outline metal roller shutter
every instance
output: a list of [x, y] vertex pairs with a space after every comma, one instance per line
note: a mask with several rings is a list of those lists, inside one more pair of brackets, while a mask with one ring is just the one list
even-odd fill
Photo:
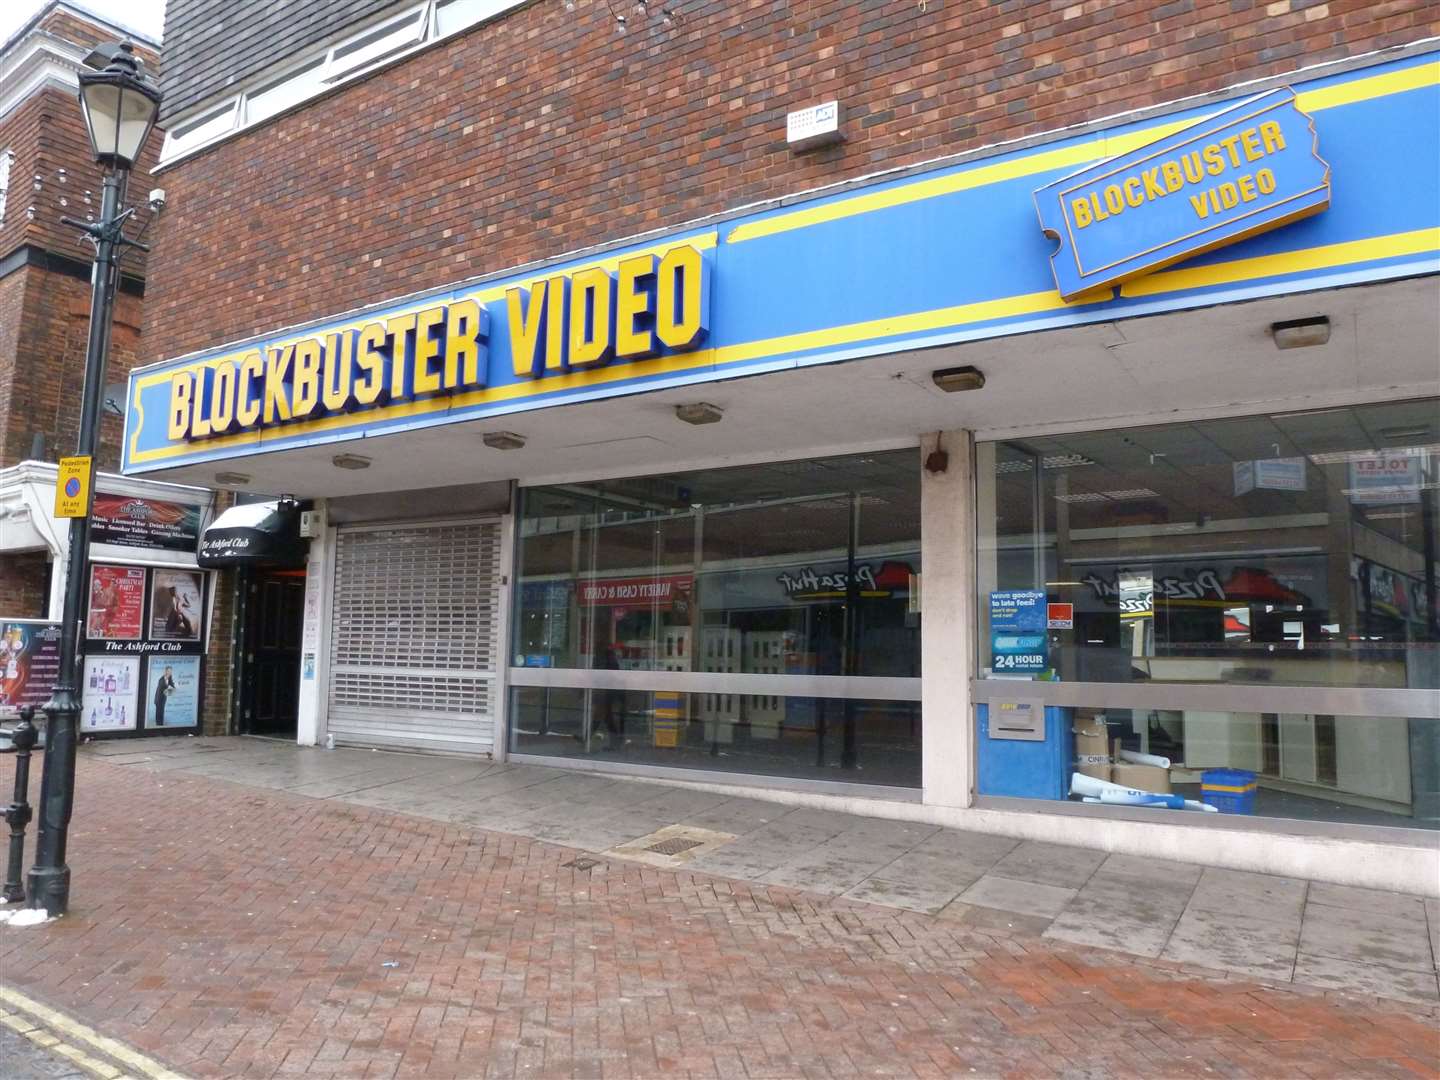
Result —
[[501, 529], [498, 520], [456, 524], [339, 527], [336, 536], [328, 698], [328, 730], [339, 744], [404, 747], [466, 753], [489, 753], [493, 749], [497, 667]]

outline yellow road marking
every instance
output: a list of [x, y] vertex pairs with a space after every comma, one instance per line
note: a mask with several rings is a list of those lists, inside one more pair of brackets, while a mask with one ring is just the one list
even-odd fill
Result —
[[67, 1039], [84, 1043], [127, 1067], [146, 1080], [186, 1080], [181, 1074], [117, 1040], [106, 1036], [59, 1011], [46, 1006], [11, 988], [0, 986], [0, 1001], [16, 1012], [12, 1014], [0, 1014], [0, 1021], [39, 1044], [65, 1056], [105, 1080], [124, 1080], [125, 1074], [106, 1063], [98, 1060], [50, 1033], [57, 1032]]

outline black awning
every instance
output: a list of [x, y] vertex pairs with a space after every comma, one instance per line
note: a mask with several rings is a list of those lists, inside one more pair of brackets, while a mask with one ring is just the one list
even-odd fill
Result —
[[295, 503], [262, 502], [238, 505], [225, 510], [202, 534], [197, 553], [197, 562], [200, 567], [214, 569], [249, 566], [289, 569], [305, 566], [308, 543], [299, 536], [300, 510]]

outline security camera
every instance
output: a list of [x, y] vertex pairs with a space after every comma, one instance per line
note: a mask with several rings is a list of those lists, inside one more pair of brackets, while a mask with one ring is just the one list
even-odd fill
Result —
[[148, 201], [149, 206], [153, 212], [158, 213], [165, 208], [167, 201], [166, 193], [164, 189], [160, 188], [150, 190]]

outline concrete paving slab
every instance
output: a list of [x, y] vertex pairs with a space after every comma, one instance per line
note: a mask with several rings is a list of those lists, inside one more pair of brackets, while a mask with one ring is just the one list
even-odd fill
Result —
[[1425, 918], [1425, 903], [1423, 897], [1317, 882], [1310, 884], [1307, 900], [1307, 904], [1317, 904], [1364, 912], [1374, 912], [1408, 918]]
[[1411, 1001], [1433, 1006], [1440, 1001], [1435, 970], [1423, 972], [1306, 953], [1303, 947], [1296, 960], [1294, 980], [1298, 983], [1354, 993]]
[[1178, 920], [1178, 912], [1175, 918], [1139, 903], [1134, 908], [1118, 907], [1112, 900], [1098, 898], [1093, 894], [1086, 896], [1077, 895], [1043, 932], [1045, 937], [1070, 943], [1107, 949], [1157, 959], [1166, 945]]
[[958, 896], [959, 901], [968, 905], [988, 907], [1018, 914], [1055, 918], [1077, 894], [1077, 890], [1029, 881], [1012, 879], [993, 872], [982, 877]]
[[1046, 916], [1025, 915], [999, 909], [968, 904], [956, 899], [936, 913], [936, 918], [960, 922], [980, 930], [1035, 937], [1041, 936], [1053, 920]]
[[1430, 973], [1435, 972], [1425, 920], [1311, 904], [1306, 906], [1298, 950], [1306, 954]]
[[[683, 819], [716, 807], [728, 800], [729, 796], [710, 792], [679, 788], [664, 788], [657, 785], [650, 796], [638, 799], [633, 805], [653, 814], [662, 815], [668, 814], [678, 823]], [[643, 788], [650, 785], [635, 785]]]
[[686, 815], [679, 823], [731, 833], [740, 837], [761, 828], [783, 817], [789, 812], [786, 807], [772, 802], [742, 797], [730, 797], [712, 807]]
[[1299, 918], [1303, 908], [1308, 883], [1302, 880], [1240, 871], [1205, 868], [1190, 902], [1190, 906], [1205, 910], [1224, 912], [1284, 922]]
[[916, 845], [916, 850], [941, 854], [959, 856], [975, 865], [990, 867], [1021, 845], [1021, 841], [1013, 838], [953, 829], [941, 829], [928, 836]]
[[[1188, 905], [1194, 892], [1194, 884], [1185, 880], [1174, 880], [1161, 876], [1138, 876], [1108, 869], [1103, 864], [1080, 890], [1082, 896], [1115, 905], [1132, 913], [1143, 913], [1147, 920], [1169, 918], [1172, 924], [1177, 921]], [[1293, 922], [1298, 933], [1299, 921], [1298, 916]]]
[[891, 861], [904, 850], [891, 845], [868, 843], [847, 833], [805, 851], [763, 875], [760, 880], [767, 883], [784, 885], [833, 896], [843, 893]]
[[1164, 959], [1227, 970], [1255, 978], [1286, 982], [1292, 978], [1300, 932], [1299, 922], [1288, 924], [1230, 913], [1221, 913], [1191, 908], [1181, 916], [1161, 954]]
[[1114, 876], [1172, 883], [1194, 887], [1201, 878], [1203, 866], [1162, 859], [1156, 859], [1111, 853], [1097, 871], [1097, 875]]
[[917, 879], [885, 877], [883, 872], [864, 879], [843, 894], [846, 899], [877, 904], [930, 914], [936, 913], [956, 899], [963, 887], [939, 884], [927, 884]]
[[832, 838], [828, 831], [791, 823], [789, 814], [777, 821], [749, 833], [743, 843], [736, 843], [694, 861], [693, 868], [707, 872], [758, 880], [779, 867]]
[[917, 847], [900, 855], [877, 871], [877, 876], [893, 882], [909, 882], [921, 888], [943, 891], [950, 888], [952, 898], [983, 876], [989, 870], [989, 865], [980, 865], [957, 856], [939, 853]]
[[1034, 841], [1023, 842], [996, 862], [992, 869], [993, 873], [1004, 878], [1075, 890], [1085, 883], [1106, 858], [1106, 853]]

